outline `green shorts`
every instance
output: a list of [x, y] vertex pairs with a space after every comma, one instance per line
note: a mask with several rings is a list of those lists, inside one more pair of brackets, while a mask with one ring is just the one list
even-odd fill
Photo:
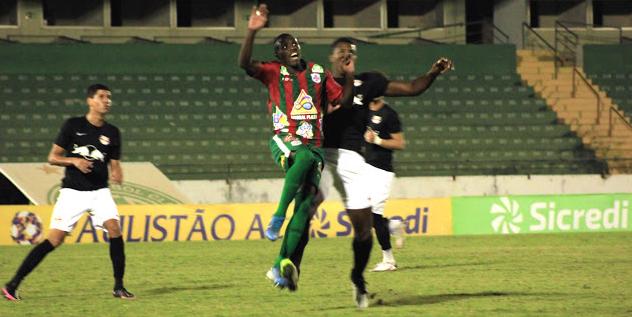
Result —
[[274, 136], [270, 139], [269, 145], [273, 160], [285, 173], [291, 167], [292, 161], [289, 157], [291, 152], [295, 152], [301, 148], [307, 148], [313, 153], [317, 163], [307, 179], [310, 183], [317, 187], [319, 186], [321, 173], [324, 163], [324, 153], [323, 149], [311, 144], [303, 144], [300, 139], [289, 134], [282, 133]]

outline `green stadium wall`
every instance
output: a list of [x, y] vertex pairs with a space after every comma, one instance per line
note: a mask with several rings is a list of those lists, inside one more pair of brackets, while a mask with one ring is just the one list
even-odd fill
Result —
[[[167, 73], [171, 74], [184, 73], [231, 73], [242, 72], [237, 66], [237, 56], [240, 46], [231, 44], [197, 45], [131, 44], [5, 44], [0, 46], [0, 73], [10, 74], [23, 73], [64, 74], [72, 73], [81, 74]], [[425, 72], [434, 61], [443, 55], [455, 61], [455, 73], [476, 73], [497, 74], [516, 73], [515, 45], [360, 45], [359, 52], [358, 71], [376, 70], [392, 73], [414, 73]], [[328, 45], [303, 45], [303, 53], [309, 59], [327, 65], [330, 49]], [[255, 58], [262, 60], [274, 59], [271, 45], [255, 45]]]
[[584, 62], [583, 65], [587, 74], [601, 73], [632, 73], [632, 45], [583, 45]]

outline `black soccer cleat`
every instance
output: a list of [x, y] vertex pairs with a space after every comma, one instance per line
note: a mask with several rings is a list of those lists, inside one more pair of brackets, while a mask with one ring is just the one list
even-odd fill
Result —
[[5, 287], [3, 288], [2, 289], [2, 293], [5, 298], [10, 301], [19, 301], [22, 299], [18, 296], [17, 291], [18, 290], [13, 289], [8, 288], [10, 287]]
[[121, 289], [112, 290], [114, 291], [112, 293], [114, 297], [124, 299], [131, 300], [135, 299], [135, 295], [126, 290], [125, 288], [121, 288]]

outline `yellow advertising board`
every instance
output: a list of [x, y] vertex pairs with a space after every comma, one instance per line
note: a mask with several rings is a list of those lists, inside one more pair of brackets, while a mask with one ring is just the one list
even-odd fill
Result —
[[[247, 240], [264, 239], [264, 230], [276, 207], [276, 203], [260, 204], [175, 205], [118, 205], [124, 241], [133, 242], [187, 241], [212, 240]], [[409, 235], [448, 235], [452, 234], [451, 202], [449, 198], [443, 199], [417, 199], [388, 201], [386, 208], [386, 215], [391, 218], [405, 220], [405, 233]], [[52, 205], [41, 206], [15, 205], [13, 206], [0, 206], [0, 245], [30, 244], [39, 242], [46, 236], [52, 211]], [[340, 202], [324, 202], [312, 220], [310, 233], [312, 237], [319, 238], [348, 236], [352, 234], [352, 226]], [[65, 243], [91, 243], [102, 242], [106, 240], [104, 233], [94, 228], [88, 212], [77, 223]]]

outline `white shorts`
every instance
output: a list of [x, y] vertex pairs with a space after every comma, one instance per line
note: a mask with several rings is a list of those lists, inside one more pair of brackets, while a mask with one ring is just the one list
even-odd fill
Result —
[[107, 232], [103, 227], [104, 222], [111, 219], [119, 219], [118, 211], [109, 188], [104, 188], [93, 191], [80, 191], [68, 188], [61, 188], [60, 194], [54, 207], [51, 219], [50, 228], [68, 232], [72, 231], [77, 221], [80, 219], [84, 212], [89, 211], [94, 227], [98, 229], [102, 229]]
[[340, 194], [343, 200], [346, 209], [363, 209], [371, 207], [370, 198], [369, 185], [367, 179], [367, 165], [364, 159], [359, 153], [350, 150], [330, 148], [325, 148], [325, 167], [321, 175], [321, 179], [319, 188], [326, 200], [331, 186], [336, 188]]
[[375, 167], [371, 165], [367, 164], [368, 168], [367, 167], [369, 177], [370, 189], [370, 193], [372, 212], [376, 214], [383, 215], [384, 211], [385, 204], [387, 200], [390, 195], [391, 186], [394, 179], [395, 174], [391, 172]]

